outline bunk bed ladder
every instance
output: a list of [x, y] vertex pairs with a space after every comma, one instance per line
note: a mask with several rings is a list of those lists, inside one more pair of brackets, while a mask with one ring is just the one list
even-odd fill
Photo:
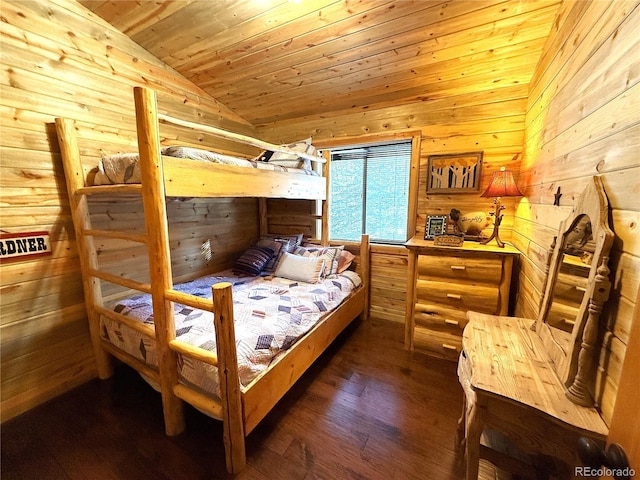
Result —
[[99, 314], [95, 306], [103, 306], [103, 301], [101, 287], [99, 279], [91, 274], [99, 269], [96, 250], [92, 236], [84, 235], [83, 232], [91, 231], [91, 226], [87, 196], [79, 193], [85, 188], [84, 177], [74, 124], [72, 120], [56, 118], [55, 122], [61, 150], [61, 154], [65, 172], [65, 177], [81, 267], [84, 294], [89, 322], [89, 329], [95, 357], [98, 376], [102, 379], [109, 378], [113, 373], [113, 367], [109, 354], [101, 346], [99, 322]]
[[[100, 317], [104, 316], [127, 326], [156, 341], [160, 358], [169, 361], [172, 356], [167, 335], [164, 293], [154, 292], [154, 280], [150, 285], [100, 270], [94, 237], [120, 239], [147, 245], [151, 271], [150, 275], [157, 274], [157, 270], [164, 270], [168, 276], [168, 283], [163, 276], [161, 286], [172, 287], [170, 263], [168, 259], [158, 262], [156, 256], [158, 242], [163, 242], [162, 231], [151, 230], [147, 221], [146, 235], [124, 231], [96, 229], [92, 228], [89, 209], [89, 197], [93, 195], [108, 195], [112, 198], [122, 195], [137, 195], [142, 197], [145, 213], [150, 208], [144, 202], [144, 186], [130, 185], [85, 186], [85, 175], [83, 170], [74, 122], [68, 119], [56, 118], [56, 127], [59, 138], [71, 211], [79, 253], [90, 334], [99, 378], [104, 379], [114, 374], [111, 357], [115, 357], [156, 381], [161, 386], [167, 434], [178, 434], [184, 429], [182, 402], [172, 393], [178, 379], [174, 361], [173, 366], [156, 369], [112, 346], [109, 342], [102, 340], [100, 333]], [[101, 280], [144, 293], [151, 294], [154, 299], [154, 317], [158, 316], [155, 321], [155, 328], [137, 322], [104, 306]], [[162, 303], [161, 314], [157, 314], [155, 303]], [[173, 371], [175, 380], [170, 377]], [[166, 227], [166, 215], [163, 219]]]
[[145, 293], [150, 293], [151, 289], [150, 285], [122, 277], [100, 270], [97, 252], [94, 241], [95, 237], [118, 239], [147, 244], [147, 236], [124, 231], [94, 229], [91, 224], [88, 200], [88, 196], [96, 194], [141, 194], [141, 188], [136, 185], [124, 186], [84, 187], [84, 172], [82, 167], [74, 124], [71, 120], [56, 118], [56, 126], [58, 135], [61, 140], [60, 145], [77, 245], [79, 254], [85, 299], [89, 320], [90, 333], [99, 377], [103, 379], [112, 375], [112, 366], [108, 353], [149, 372], [152, 378], [156, 379], [159, 375], [135, 357], [123, 358], [119, 351], [113, 352], [108, 343], [100, 339], [100, 316], [105, 316], [124, 324], [151, 338], [155, 336], [154, 329], [104, 307], [104, 301], [100, 280]]

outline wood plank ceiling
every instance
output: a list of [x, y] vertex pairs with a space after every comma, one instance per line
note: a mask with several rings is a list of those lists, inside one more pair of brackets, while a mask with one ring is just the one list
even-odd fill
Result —
[[341, 0], [175, 0], [171, 1], [131, 0], [79, 0], [87, 7], [245, 119], [256, 125], [330, 112], [362, 110], [423, 101], [529, 83], [560, 4], [560, 0]]

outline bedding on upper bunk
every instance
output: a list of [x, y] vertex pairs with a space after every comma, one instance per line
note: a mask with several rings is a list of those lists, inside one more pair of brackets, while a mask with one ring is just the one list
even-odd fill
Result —
[[[361, 285], [361, 280], [355, 272], [348, 270], [319, 279], [317, 283], [308, 283], [275, 276], [236, 276], [231, 269], [220, 273], [173, 286], [175, 290], [206, 298], [212, 298], [211, 285], [220, 282], [232, 283], [236, 343], [240, 380], [245, 387], [264, 370], [278, 354], [289, 348], [324, 316], [334, 309], [354, 290]], [[181, 341], [211, 351], [215, 351], [215, 335], [212, 313], [174, 304], [176, 338]], [[103, 338], [122, 350], [150, 365], [157, 365], [157, 355], [155, 341], [123, 324], [101, 317], [101, 334]], [[178, 354], [178, 370], [180, 382], [211, 394], [219, 395], [217, 368]], [[117, 302], [111, 306], [116, 312], [153, 326], [153, 314], [150, 294], [140, 294]]]
[[[278, 154], [273, 160], [266, 158], [264, 153], [252, 160], [225, 155], [215, 152], [183, 146], [170, 146], [161, 148], [161, 154], [165, 156], [197, 160], [240, 167], [318, 176], [319, 174], [310, 167], [309, 162], [299, 162], [290, 158], [283, 158], [285, 154]], [[139, 165], [139, 155], [135, 152], [105, 156], [100, 159], [93, 181], [93, 185], [125, 184], [132, 184], [141, 183], [141, 175]]]

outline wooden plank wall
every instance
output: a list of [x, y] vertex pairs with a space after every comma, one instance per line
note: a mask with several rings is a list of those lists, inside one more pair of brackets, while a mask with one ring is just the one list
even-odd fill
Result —
[[[7, 0], [2, 2], [2, 19], [0, 23], [2, 76], [1, 80], [0, 211], [2, 232], [47, 231], [51, 234], [53, 256], [0, 265], [1, 420], [8, 419], [95, 376], [95, 368], [89, 340], [78, 260], [59, 151], [53, 121], [56, 116], [65, 116], [76, 120], [85, 163], [88, 169], [101, 154], [132, 150], [135, 140], [132, 86], [137, 85], [151, 86], [164, 94], [160, 107], [173, 100], [172, 113], [177, 110], [189, 120], [198, 120], [246, 134], [255, 134], [252, 128], [196, 87], [76, 2], [68, 0], [41, 1]], [[233, 202], [221, 200], [214, 206], [192, 201], [172, 202], [169, 207], [180, 220], [171, 226], [174, 274], [189, 277], [194, 269], [211, 268], [224, 263], [227, 252], [240, 250], [249, 240], [243, 233], [257, 234], [257, 201]], [[101, 244], [101, 258], [112, 263], [117, 273], [124, 262], [142, 270], [146, 265], [145, 253], [132, 250], [126, 258], [113, 252], [113, 241]], [[127, 206], [104, 205], [96, 205], [108, 221], [140, 226], [140, 218]], [[166, 128], [162, 133], [167, 142], [201, 145], [209, 140]], [[214, 259], [209, 263], [192, 250], [208, 239], [213, 241]], [[204, 118], [195, 116], [195, 106], [205, 113]]]
[[[522, 253], [517, 276], [518, 289], [511, 293], [515, 314], [536, 318], [544, 276], [542, 268], [550, 244], [559, 224], [569, 213], [574, 200], [592, 175], [603, 175], [613, 212], [613, 225], [617, 238], [611, 260], [615, 289], [604, 313], [607, 331], [602, 333], [604, 348], [599, 368], [598, 395], [606, 420], [610, 419], [640, 276], [640, 245], [635, 231], [639, 223], [638, 186], [640, 182], [640, 114], [638, 76], [640, 57], [638, 31], [639, 17], [637, 0], [611, 2], [566, 0], [543, 52], [531, 84], [493, 86], [492, 90], [477, 92], [460, 90], [454, 95], [436, 100], [413, 101], [378, 109], [353, 109], [258, 126], [261, 136], [273, 139], [314, 137], [329, 145], [330, 139], [412, 129], [422, 129], [422, 145], [418, 205], [417, 234], [422, 230], [427, 213], [447, 213], [452, 209], [490, 211], [491, 203], [477, 194], [455, 195], [425, 195], [427, 155], [482, 150], [485, 155], [481, 192], [486, 186], [491, 173], [502, 166], [514, 170], [516, 181], [525, 195], [524, 199], [508, 200], [500, 238], [513, 242]], [[405, 249], [372, 245], [371, 315], [404, 323], [407, 260]], [[562, 193], [560, 207], [552, 206], [558, 185]]]
[[[257, 219], [257, 200], [252, 198], [232, 199], [168, 199], [167, 209], [173, 280], [184, 281], [205, 274], [232, 267], [232, 261], [236, 258], [257, 239], [259, 223]], [[96, 237], [94, 241], [97, 250], [99, 266], [109, 273], [145, 283], [150, 282], [148, 257], [146, 245], [115, 239]], [[129, 198], [124, 201], [105, 201], [96, 196], [90, 200], [93, 227], [97, 229], [124, 229], [131, 232], [144, 233], [144, 225], [141, 218], [142, 203], [140, 198]], [[104, 281], [103, 293], [105, 297], [124, 291], [119, 287]]]
[[[596, 391], [605, 419], [610, 422], [640, 281], [640, 243], [636, 232], [640, 217], [640, 50], [640, 6], [638, 1], [588, 2], [573, 1], [564, 2], [531, 85], [526, 120], [525, 152], [520, 173], [520, 185], [527, 197], [518, 206], [512, 240], [523, 253], [519, 280], [520, 290], [517, 314], [533, 318], [537, 314], [543, 279], [543, 266], [547, 246], [556, 232], [558, 222], [567, 215], [576, 198], [593, 175], [602, 175], [612, 211], [612, 226], [616, 236], [610, 262], [613, 284], [611, 297], [603, 313], [602, 346]], [[553, 205], [554, 195], [559, 187], [562, 194], [559, 207]]]

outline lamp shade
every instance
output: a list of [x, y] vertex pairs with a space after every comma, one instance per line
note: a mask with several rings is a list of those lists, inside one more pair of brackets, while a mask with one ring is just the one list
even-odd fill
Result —
[[507, 197], [524, 196], [519, 190], [514, 180], [512, 172], [508, 170], [505, 170], [503, 166], [500, 171], [493, 173], [490, 183], [487, 189], [482, 193], [481, 197]]

